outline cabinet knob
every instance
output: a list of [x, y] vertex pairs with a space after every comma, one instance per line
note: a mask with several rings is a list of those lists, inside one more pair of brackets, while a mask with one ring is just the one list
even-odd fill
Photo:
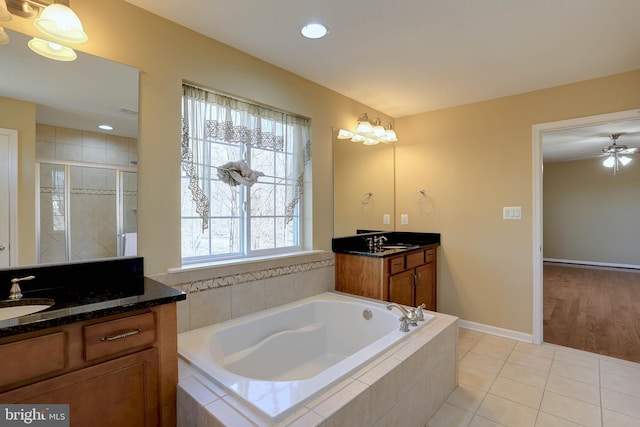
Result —
[[0, 251], [6, 250], [4, 249], [6, 248], [5, 245], [0, 244]]

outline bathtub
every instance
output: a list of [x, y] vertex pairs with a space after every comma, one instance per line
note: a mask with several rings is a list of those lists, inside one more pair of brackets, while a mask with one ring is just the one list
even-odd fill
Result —
[[242, 399], [272, 421], [278, 421], [295, 411], [313, 398], [401, 340], [406, 338], [434, 319], [434, 315], [425, 312], [425, 320], [406, 332], [400, 332], [399, 310], [388, 311], [383, 303], [329, 292], [264, 311], [178, 334], [178, 351], [181, 358], [232, 394]]

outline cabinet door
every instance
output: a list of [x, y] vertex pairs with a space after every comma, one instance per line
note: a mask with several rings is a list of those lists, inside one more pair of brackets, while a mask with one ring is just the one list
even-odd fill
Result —
[[411, 306], [413, 302], [414, 292], [414, 270], [409, 270], [389, 277], [389, 301]]
[[54, 378], [0, 394], [0, 401], [5, 403], [70, 404], [70, 425], [79, 427], [88, 426], [157, 426], [159, 422], [158, 418], [157, 349], [153, 348], [96, 365]]
[[427, 310], [436, 311], [435, 276], [435, 263], [432, 262], [416, 268], [415, 305], [417, 306], [423, 303], [425, 303]]

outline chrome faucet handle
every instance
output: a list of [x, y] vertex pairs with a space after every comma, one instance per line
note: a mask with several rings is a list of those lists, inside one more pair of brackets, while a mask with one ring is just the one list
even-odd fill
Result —
[[416, 308], [417, 316], [417, 320], [419, 321], [423, 321], [425, 320], [424, 317], [423, 309], [427, 308], [425, 303], [423, 303], [417, 307]]
[[403, 316], [399, 319], [401, 323], [400, 325], [400, 329], [398, 329], [402, 332], [409, 332], [409, 325], [408, 320], [406, 316]]
[[413, 308], [409, 310], [408, 321], [411, 326], [417, 326], [417, 321], [420, 320], [415, 308], [414, 310]]
[[19, 282], [26, 280], [31, 280], [35, 278], [35, 276], [31, 275], [32, 276], [28, 276], [20, 278], [15, 278], [11, 279], [12, 286], [11, 287], [8, 299], [11, 300], [17, 300], [23, 297], [20, 286], [19, 287]]

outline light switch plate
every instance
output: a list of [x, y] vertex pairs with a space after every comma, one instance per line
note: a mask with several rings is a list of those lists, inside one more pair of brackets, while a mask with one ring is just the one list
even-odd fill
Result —
[[408, 214], [401, 214], [401, 224], [404, 225], [408, 225], [409, 221], [408, 218]]
[[521, 220], [522, 216], [521, 209], [521, 207], [503, 207], [503, 219], [508, 220]]

